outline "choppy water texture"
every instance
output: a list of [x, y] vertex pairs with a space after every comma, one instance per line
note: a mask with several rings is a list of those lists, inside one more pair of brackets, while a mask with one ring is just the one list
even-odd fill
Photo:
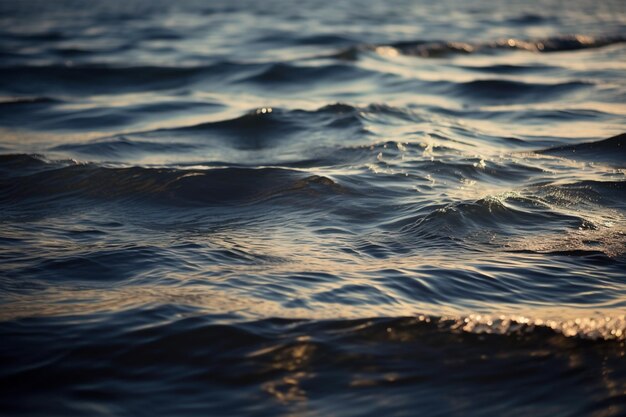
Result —
[[277, 416], [626, 416], [626, 12], [623, 1], [333, 1], [59, 1], [0, 1], [0, 386], [0, 415], [84, 416]]

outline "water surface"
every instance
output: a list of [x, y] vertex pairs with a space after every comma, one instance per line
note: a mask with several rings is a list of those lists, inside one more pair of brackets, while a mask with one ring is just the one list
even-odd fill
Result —
[[0, 1], [0, 383], [0, 410], [7, 415], [71, 416], [242, 415], [618, 416], [626, 414], [626, 17], [621, 1], [456, 2], [452, 1], [322, 2], [254, 1], [89, 1]]

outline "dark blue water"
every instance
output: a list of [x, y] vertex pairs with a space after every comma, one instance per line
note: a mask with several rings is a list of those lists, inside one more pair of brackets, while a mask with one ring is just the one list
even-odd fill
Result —
[[624, 416], [626, 409], [626, 11], [623, 1], [353, 1], [57, 1], [0, 1], [0, 386], [0, 415], [53, 416]]

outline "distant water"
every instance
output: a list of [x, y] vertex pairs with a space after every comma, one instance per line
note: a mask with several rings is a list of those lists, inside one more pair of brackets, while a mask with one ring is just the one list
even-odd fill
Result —
[[625, 416], [626, 409], [626, 9], [623, 1], [329, 1], [1, 1], [0, 6], [0, 364], [0, 414], [43, 416]]

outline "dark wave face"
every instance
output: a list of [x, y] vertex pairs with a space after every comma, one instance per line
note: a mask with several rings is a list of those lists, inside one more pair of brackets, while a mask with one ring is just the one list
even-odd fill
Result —
[[0, 1], [0, 386], [0, 414], [14, 416], [407, 416], [624, 416], [626, 409], [626, 15], [622, 1], [519, 2], [394, 0], [385, 2], [194, 1]]

